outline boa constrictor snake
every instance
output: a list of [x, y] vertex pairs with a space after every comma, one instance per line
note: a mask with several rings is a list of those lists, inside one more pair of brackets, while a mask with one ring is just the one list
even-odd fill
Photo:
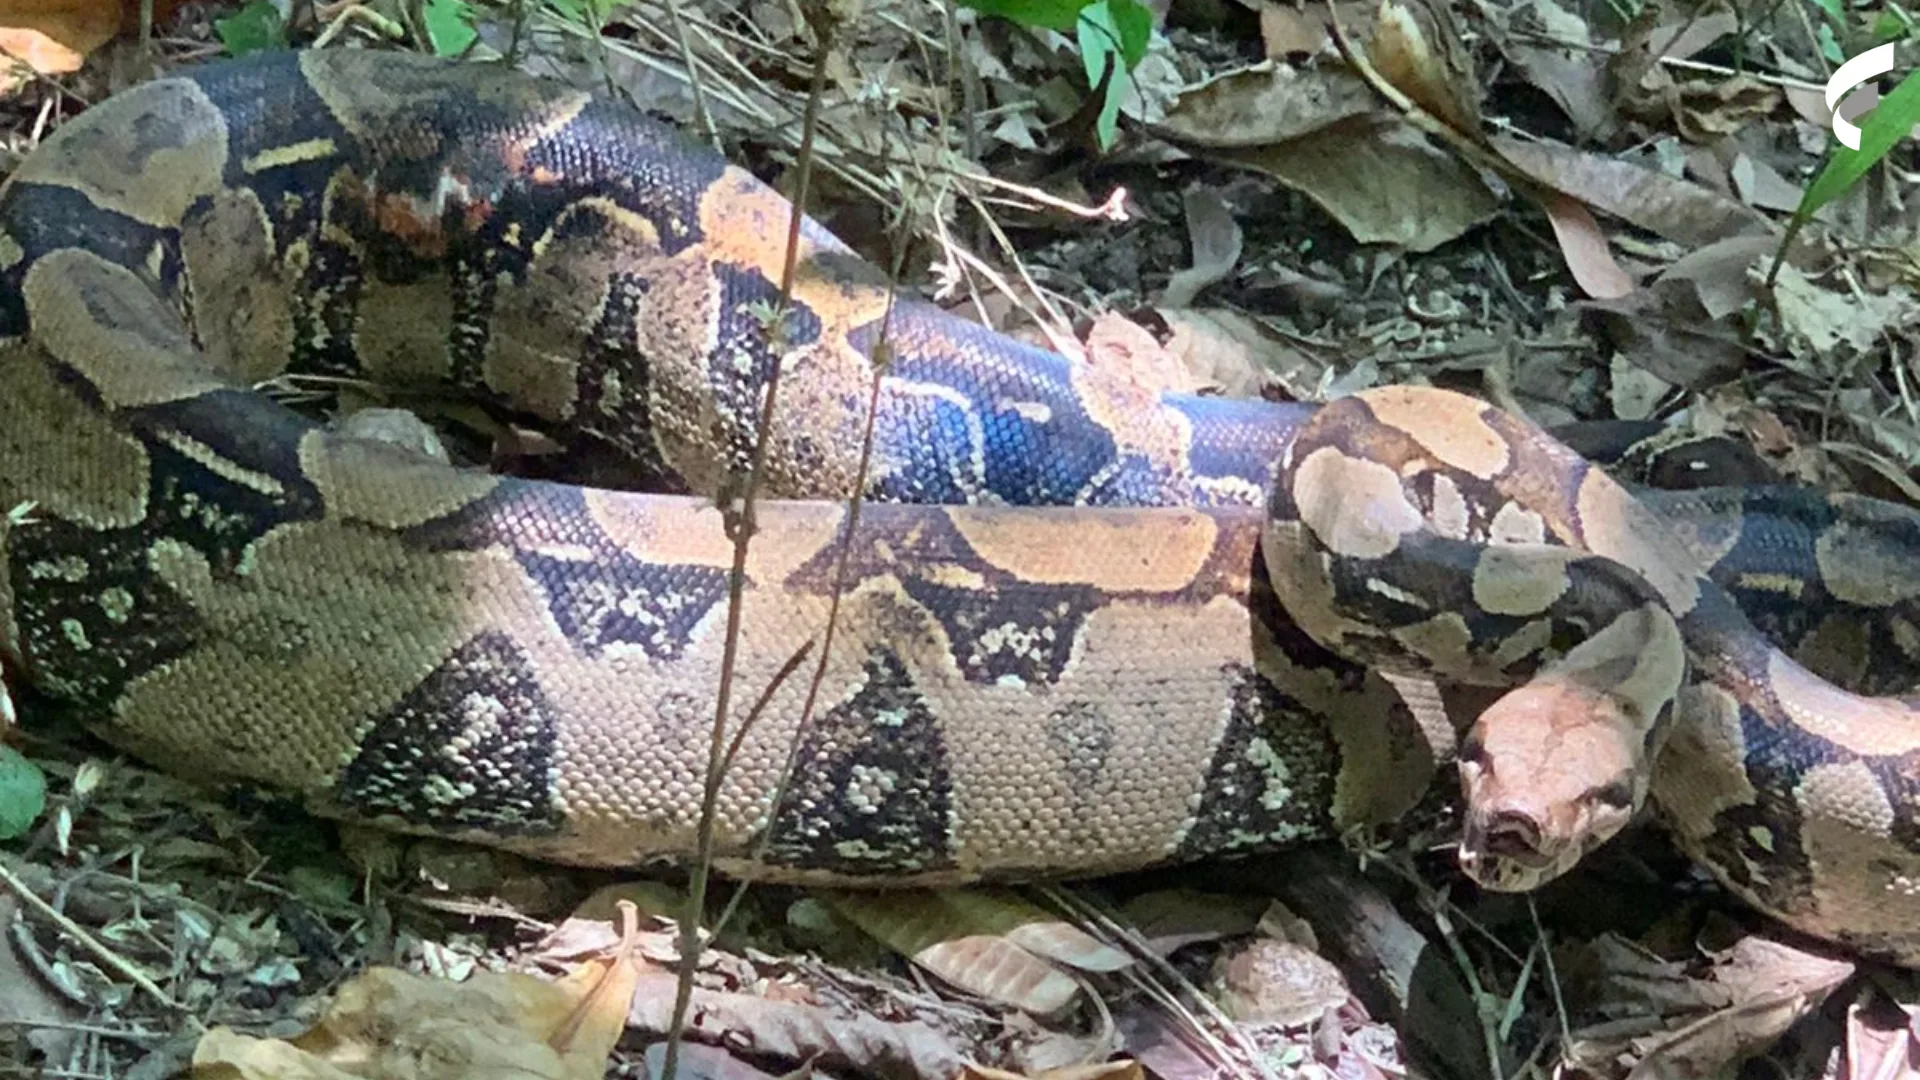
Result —
[[[1755, 628], [1742, 604], [1789, 650], [1837, 637], [1853, 659], [1910, 642], [1916, 519], [1883, 503], [1764, 488], [1637, 497], [1525, 421], [1440, 389], [1382, 388], [1316, 408], [1165, 394], [1116, 368], [1068, 361], [890, 293], [830, 234], [805, 226], [791, 304], [773, 321], [791, 207], [764, 185], [624, 106], [494, 69], [338, 49], [268, 56], [177, 72], [105, 101], [58, 129], [0, 191], [0, 508], [15, 508], [0, 542], [0, 641], [18, 678], [81, 709], [119, 746], [195, 777], [249, 779], [301, 793], [319, 812], [586, 864], [627, 865], [692, 851], [726, 620], [731, 537], [710, 496], [743, 469], [769, 378], [782, 372], [766, 476], [784, 500], [759, 505], [742, 610], [733, 725], [765, 694], [715, 804], [720, 868], [756, 878], [882, 884], [1085, 874], [1265, 849], [1397, 820], [1433, 789], [1452, 736], [1432, 723], [1434, 681], [1514, 685], [1459, 743], [1468, 870], [1500, 888], [1543, 880], [1619, 829], [1649, 792], [1682, 846], [1740, 896], [1798, 928], [1895, 960], [1920, 964], [1920, 723], [1901, 698], [1855, 696], [1811, 674]], [[487, 474], [315, 424], [254, 388], [291, 371], [461, 394], [625, 456], [665, 493], [625, 493]], [[870, 393], [877, 404], [872, 467], [858, 465]], [[810, 642], [823, 666], [775, 677]]]

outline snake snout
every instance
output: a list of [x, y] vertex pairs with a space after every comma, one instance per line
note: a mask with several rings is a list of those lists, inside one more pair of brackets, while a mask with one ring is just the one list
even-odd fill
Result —
[[1543, 826], [1533, 815], [1517, 810], [1509, 809], [1494, 813], [1484, 828], [1484, 837], [1480, 845], [1490, 857], [1523, 860], [1540, 857]]
[[1483, 713], [1460, 752], [1460, 773], [1466, 813], [1460, 853], [1461, 868], [1484, 887], [1500, 891], [1521, 891], [1539, 886], [1572, 868], [1584, 854], [1613, 836], [1626, 824], [1644, 791], [1642, 743], [1616, 697], [1575, 683], [1541, 682], [1514, 689]]

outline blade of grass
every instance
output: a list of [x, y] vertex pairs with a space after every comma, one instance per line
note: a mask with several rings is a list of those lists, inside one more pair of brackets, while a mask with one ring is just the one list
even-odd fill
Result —
[[1778, 270], [1795, 238], [1814, 213], [1849, 190], [1903, 138], [1920, 122], [1920, 70], [1908, 74], [1895, 89], [1880, 101], [1861, 124], [1860, 146], [1857, 150], [1838, 144], [1819, 174], [1805, 192], [1783, 236], [1767, 276], [1767, 285], [1772, 287]]

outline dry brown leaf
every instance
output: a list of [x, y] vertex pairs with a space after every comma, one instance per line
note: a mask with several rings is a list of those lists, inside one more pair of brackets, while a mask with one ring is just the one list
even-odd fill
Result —
[[1218, 75], [1184, 91], [1162, 123], [1152, 126], [1157, 135], [1187, 147], [1203, 149], [1257, 148], [1298, 138], [1346, 119], [1364, 116], [1377, 110], [1374, 92], [1352, 72], [1332, 64], [1295, 66], [1264, 63]]
[[1612, 934], [1559, 951], [1557, 963], [1570, 1006], [1582, 1015], [1614, 1017], [1578, 1031], [1568, 1049], [1568, 1060], [1593, 1066], [1596, 1071], [1615, 1076], [1619, 1066], [1631, 1061], [1630, 1080], [1669, 1080], [1733, 1074], [1733, 1064], [1767, 1047], [1797, 1019], [1816, 1007], [1853, 974], [1853, 964], [1810, 954], [1749, 934], [1721, 952], [1707, 952], [1707, 964], [1662, 960], [1633, 943]]
[[1268, 384], [1276, 381], [1297, 401], [1315, 397], [1328, 368], [1250, 315], [1226, 308], [1157, 309], [1153, 312], [1170, 328], [1165, 349], [1197, 383], [1215, 389], [1224, 396], [1240, 398], [1260, 397]]
[[[1330, 63], [1294, 68], [1267, 63], [1220, 76], [1182, 94], [1154, 133], [1192, 152], [1252, 168], [1310, 196], [1362, 243], [1388, 243], [1419, 252], [1433, 249], [1493, 216], [1499, 202], [1478, 173], [1441, 149], [1397, 115], [1377, 109], [1374, 93], [1353, 72]], [[1392, 52], [1395, 63], [1406, 66], [1439, 64]], [[1416, 81], [1440, 78], [1424, 70], [1403, 76]], [[1396, 38], [1412, 32], [1400, 26]]]
[[1675, 125], [1682, 136], [1697, 143], [1707, 144], [1736, 134], [1753, 122], [1764, 119], [1782, 102], [1781, 94], [1776, 87], [1743, 75], [1729, 78], [1692, 80], [1676, 85], [1672, 97]]
[[1496, 41], [1503, 55], [1510, 59], [1528, 82], [1552, 99], [1571, 122], [1580, 140], [1592, 139], [1610, 129], [1616, 120], [1605, 74], [1606, 51], [1578, 46], [1593, 41], [1587, 22], [1555, 0], [1530, 0], [1516, 9], [1507, 32]]
[[1741, 29], [1738, 17], [1726, 8], [1708, 11], [1675, 5], [1646, 4], [1622, 36], [1620, 48], [1608, 65], [1610, 84], [1618, 88], [1617, 103], [1623, 112], [1655, 124], [1672, 115], [1675, 106], [1674, 79], [1660, 61], [1663, 57], [1688, 58], [1720, 38]]
[[612, 1042], [593, 1046], [579, 1038], [580, 987], [550, 983], [525, 974], [482, 972], [463, 982], [434, 979], [390, 968], [371, 968], [341, 987], [317, 1026], [294, 1040], [257, 1039], [215, 1027], [196, 1046], [192, 1075], [198, 1080], [328, 1080], [347, 1077], [383, 1080], [595, 1080], [603, 1075]]
[[1628, 1076], [1628, 1080], [1717, 1075], [1726, 1067], [1771, 1045], [1789, 1026], [1815, 1008], [1854, 973], [1854, 964], [1808, 953], [1758, 936], [1748, 936], [1723, 953], [1715, 954], [1709, 977], [1732, 995], [1728, 1005], [1652, 1042]]
[[[963, 1068], [966, 1058], [947, 1035], [921, 1021], [886, 1022], [866, 1013], [848, 1015], [815, 1005], [695, 988], [688, 1020], [688, 1036], [708, 1042], [721, 1043], [749, 1054], [846, 1067], [856, 1072], [891, 1076], [952, 1077]], [[658, 1035], [668, 1030], [676, 988], [672, 974], [648, 973], [638, 983], [630, 1024], [638, 1031]]]
[[[1330, 45], [1327, 29], [1328, 5], [1322, 3], [1300, 6], [1267, 0], [1259, 5], [1259, 17], [1262, 40], [1267, 58], [1280, 59], [1314, 55]], [[1349, 32], [1363, 39], [1370, 34], [1374, 4], [1371, 0], [1338, 0], [1333, 5], [1334, 15]]]
[[1572, 197], [1556, 191], [1543, 193], [1542, 202], [1570, 272], [1579, 286], [1590, 296], [1599, 299], [1614, 299], [1631, 293], [1635, 286], [1632, 278], [1613, 258], [1604, 233], [1586, 207]]
[[1672, 388], [1672, 384], [1616, 355], [1609, 362], [1609, 400], [1615, 417], [1624, 420], [1642, 420], [1651, 418], [1659, 403]]
[[1920, 304], [1908, 291], [1867, 294], [1830, 288], [1813, 280], [1789, 262], [1780, 266], [1769, 295], [1778, 324], [1758, 326], [1755, 336], [1783, 355], [1782, 362], [1822, 380], [1836, 376], [1857, 357], [1873, 349], [1889, 326], [1914, 324]]
[[[5, 0], [0, 5], [0, 52], [26, 64], [32, 71], [46, 76], [76, 71], [88, 54], [114, 37], [123, 25], [123, 9], [118, 0]], [[9, 92], [18, 85], [19, 74], [0, 71], [0, 92]]]
[[1771, 236], [1742, 234], [1704, 246], [1676, 260], [1656, 278], [1650, 287], [1676, 302], [1686, 301], [1694, 305], [1706, 321], [1718, 322], [1742, 310], [1760, 294], [1750, 270], [1764, 261], [1769, 263], [1778, 244]]
[[1372, 38], [1367, 47], [1368, 62], [1388, 82], [1425, 110], [1462, 134], [1477, 139], [1480, 133], [1479, 86], [1471, 56], [1452, 26], [1450, 8], [1420, 0], [1381, 0]]
[[604, 1075], [608, 1057], [624, 1030], [639, 973], [635, 952], [635, 914], [631, 904], [622, 904], [623, 938], [613, 955], [591, 958], [556, 983], [519, 973], [481, 972], [462, 982], [426, 977], [391, 968], [370, 968], [341, 987], [314, 1028], [293, 1040], [257, 1039], [216, 1027], [194, 1048], [193, 1075], [197, 1080], [326, 1080], [349, 1077], [375, 1080], [595, 1080]]
[[1499, 208], [1499, 200], [1478, 173], [1396, 118], [1379, 115], [1352, 118], [1290, 141], [1261, 148], [1223, 152], [1215, 155], [1258, 170], [1305, 194], [1346, 228], [1356, 241], [1369, 244], [1390, 244], [1415, 252], [1431, 251], [1490, 219]]
[[1738, 333], [1723, 323], [1710, 322], [1687, 310], [1676, 310], [1670, 300], [1651, 290], [1639, 290], [1621, 298], [1581, 302], [1579, 306], [1587, 322], [1628, 361], [1670, 383], [1696, 390], [1737, 375], [1746, 362], [1747, 348]]
[[1183, 197], [1192, 254], [1192, 265], [1171, 275], [1161, 302], [1172, 307], [1189, 307], [1202, 290], [1229, 277], [1241, 257], [1243, 239], [1241, 230], [1225, 200], [1212, 188], [1196, 187], [1185, 192]]
[[1920, 1075], [1920, 1044], [1914, 1029], [1914, 1006], [1896, 1005], [1875, 994], [1869, 998], [1863, 995], [1864, 1000], [1856, 1000], [1849, 1005], [1845, 1023], [1845, 1080], [1913, 1080]]
[[560, 1023], [548, 1030], [544, 1040], [573, 1064], [581, 1067], [585, 1076], [595, 1067], [604, 1071], [604, 1061], [623, 1034], [642, 969], [638, 955], [637, 909], [631, 901], [619, 900], [616, 905], [622, 926], [621, 944], [611, 956], [588, 959], [552, 985], [575, 996], [577, 1002]]
[[1728, 237], [1750, 232], [1771, 232], [1774, 227], [1768, 219], [1750, 208], [1693, 183], [1662, 174], [1612, 156], [1583, 152], [1561, 144], [1495, 135], [1489, 143], [1507, 161], [1538, 182], [1691, 249]]
[[1259, 897], [1207, 893], [1186, 889], [1172, 889], [1144, 893], [1127, 902], [1123, 909], [1126, 919], [1156, 953], [1166, 956], [1186, 945], [1254, 932], [1268, 902]]
[[963, 989], [1043, 1016], [1058, 1011], [1076, 998], [1080, 984], [1055, 964], [1096, 971], [1112, 971], [1128, 965], [1132, 958], [1059, 921], [1057, 917], [1005, 890], [971, 889], [875, 893], [833, 892], [820, 895], [835, 911], [928, 971]]
[[1296, 1027], [1318, 1021], [1329, 1009], [1337, 1009], [1352, 996], [1338, 968], [1305, 946], [1264, 937], [1222, 956], [1214, 966], [1210, 990], [1225, 1014], [1239, 1022]]
[[1738, 196], [1746, 203], [1759, 209], [1790, 213], [1796, 209], [1803, 195], [1802, 187], [1786, 178], [1768, 163], [1743, 152], [1736, 155], [1728, 170], [1729, 178]]

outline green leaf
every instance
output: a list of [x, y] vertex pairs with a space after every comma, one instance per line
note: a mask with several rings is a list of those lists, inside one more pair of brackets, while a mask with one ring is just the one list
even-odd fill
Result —
[[1124, 91], [1129, 79], [1123, 57], [1117, 48], [1118, 34], [1105, 3], [1099, 3], [1086, 8], [1087, 17], [1078, 24], [1077, 37], [1089, 85], [1097, 90], [1111, 65], [1114, 69], [1106, 84], [1105, 95], [1095, 126], [1098, 141], [1103, 150], [1111, 146], [1117, 133], [1117, 117]]
[[1815, 212], [1847, 191], [1920, 122], [1920, 70], [1908, 74], [1892, 92], [1884, 96], [1863, 119], [1858, 150], [1837, 143], [1824, 167], [1803, 195], [1780, 241], [1768, 277], [1769, 283], [1797, 235]]
[[0, 841], [13, 839], [26, 833], [46, 809], [46, 780], [41, 770], [11, 747], [0, 744]]
[[1820, 51], [1824, 58], [1837, 66], [1845, 61], [1846, 57], [1830, 25], [1822, 23], [1814, 29]]
[[268, 0], [252, 0], [233, 14], [213, 21], [214, 32], [229, 53], [236, 57], [263, 50], [287, 48], [287, 44], [284, 21], [278, 9]]
[[1145, 55], [1151, 37], [1153, 20], [1151, 11], [1135, 0], [1097, 0], [1085, 8], [1076, 28], [1076, 35], [1090, 87], [1098, 87], [1110, 63], [1116, 63], [1119, 67], [1108, 82], [1101, 110], [1096, 122], [1096, 135], [1102, 148], [1110, 147], [1116, 137], [1118, 112], [1131, 79], [1130, 72]]
[[1081, 11], [1090, 6], [1091, 0], [959, 0], [961, 5], [987, 15], [997, 16], [1021, 25], [1051, 29], [1064, 33], [1073, 31], [1080, 20]]
[[1920, 72], [1911, 72], [1867, 114], [1862, 124], [1859, 150], [1837, 145], [1827, 163], [1807, 190], [1795, 212], [1795, 219], [1803, 219], [1846, 192], [1920, 122]]
[[1129, 72], [1145, 58], [1153, 28], [1153, 15], [1150, 9], [1136, 0], [1104, 0], [1112, 26], [1118, 35], [1120, 51], [1125, 58]]
[[471, 23], [472, 9], [464, 0], [428, 0], [423, 11], [423, 22], [433, 52], [441, 57], [463, 54], [478, 36]]

